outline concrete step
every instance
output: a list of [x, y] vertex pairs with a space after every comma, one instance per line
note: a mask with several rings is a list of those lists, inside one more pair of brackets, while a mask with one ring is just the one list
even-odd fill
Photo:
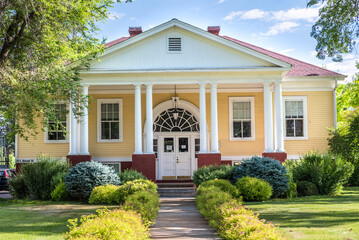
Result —
[[162, 187], [164, 188], [158, 188], [158, 192], [160, 195], [160, 197], [195, 197], [196, 193], [196, 189], [193, 187], [180, 187], [170, 188], [166, 188]]
[[194, 183], [192, 182], [161, 182], [157, 183], [158, 188], [169, 188], [186, 187], [194, 187]]

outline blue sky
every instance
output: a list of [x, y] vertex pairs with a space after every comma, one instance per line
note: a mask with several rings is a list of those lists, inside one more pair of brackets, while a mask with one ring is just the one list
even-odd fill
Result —
[[206, 30], [208, 26], [221, 26], [221, 30], [220, 35], [227, 35], [249, 43], [311, 63], [351, 76], [356, 71], [355, 64], [358, 55], [350, 54], [344, 55], [344, 61], [341, 63], [332, 62], [331, 59], [320, 60], [315, 57], [315, 49], [316, 41], [310, 37], [311, 27], [316, 20], [318, 15], [319, 6], [310, 8], [306, 8], [306, 0], [214, 0], [135, 0], [131, 3], [115, 3], [114, 8], [110, 8], [110, 16], [106, 22], [99, 24], [100, 31], [98, 35], [100, 38], [105, 37], [109, 41], [128, 35], [128, 26], [142, 26], [143, 31], [175, 18]]

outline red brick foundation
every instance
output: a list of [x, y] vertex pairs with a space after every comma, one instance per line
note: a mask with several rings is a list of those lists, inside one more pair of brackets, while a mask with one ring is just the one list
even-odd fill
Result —
[[232, 166], [232, 161], [230, 160], [224, 160], [226, 161], [221, 161], [221, 165], [228, 165]]
[[121, 172], [123, 172], [128, 169], [131, 169], [132, 167], [132, 162], [121, 162], [121, 170], [120, 168]]
[[262, 153], [263, 158], [264, 157], [267, 157], [272, 158], [278, 160], [282, 163], [287, 159], [287, 153], [285, 152], [266, 152]]
[[198, 153], [198, 168], [205, 166], [212, 165], [221, 165], [221, 154], [219, 153]]
[[87, 162], [91, 161], [92, 158], [91, 155], [67, 155], [67, 159], [69, 163], [73, 166], [74, 166], [81, 162]]
[[132, 168], [146, 176], [149, 180], [156, 181], [156, 159], [155, 154], [133, 154], [132, 157]]

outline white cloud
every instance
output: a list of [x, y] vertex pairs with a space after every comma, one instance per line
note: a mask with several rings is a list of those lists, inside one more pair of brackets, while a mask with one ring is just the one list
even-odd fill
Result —
[[244, 20], [254, 19], [258, 19], [266, 17], [268, 14], [268, 12], [263, 11], [259, 9], [254, 9], [249, 11], [243, 12], [243, 14], [239, 17]]
[[220, 4], [225, 2], [226, 1], [228, 0], [218, 0], [220, 1], [216, 2], [216, 4]]
[[289, 21], [302, 20], [310, 22], [315, 22], [318, 17], [320, 7], [316, 7], [318, 8], [301, 8], [295, 9], [297, 8], [292, 8], [288, 10], [282, 10], [280, 11], [272, 12], [271, 11], [272, 19], [280, 21]]
[[108, 18], [112, 20], [115, 20], [123, 18], [126, 14], [124, 13], [111, 12], [108, 14]]
[[286, 54], [290, 52], [292, 52], [296, 49], [290, 48], [292, 49], [285, 49], [278, 52], [281, 54]]
[[261, 35], [267, 36], [276, 35], [280, 33], [292, 31], [298, 26], [299, 26], [299, 24], [295, 22], [281, 22], [276, 24], [271, 27], [270, 28], [267, 32], [268, 33], [262, 33]]
[[354, 75], [358, 70], [356, 67], [356, 61], [358, 61], [354, 58], [351, 59], [343, 60], [343, 62], [331, 62], [327, 64], [326, 63], [326, 68], [333, 71], [339, 72], [343, 74], [349, 76], [344, 80], [349, 81], [350, 81]]
[[237, 11], [239, 12], [231, 12], [230, 14], [223, 18], [223, 20], [227, 21], [230, 20], [234, 19], [235, 17], [240, 16], [243, 12], [241, 11]]

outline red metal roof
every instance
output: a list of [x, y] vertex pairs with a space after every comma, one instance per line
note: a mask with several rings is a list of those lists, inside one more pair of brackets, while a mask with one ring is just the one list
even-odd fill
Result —
[[[285, 75], [288, 77], [294, 77], [317, 76], [345, 76], [345, 75], [316, 66], [287, 56], [271, 51], [265, 49], [245, 42], [226, 36], [220, 36], [223, 38], [240, 45], [248, 48], [277, 59], [284, 62], [288, 63], [292, 65], [292, 69]], [[106, 47], [110, 47], [126, 40], [131, 37], [123, 37], [105, 44]]]

